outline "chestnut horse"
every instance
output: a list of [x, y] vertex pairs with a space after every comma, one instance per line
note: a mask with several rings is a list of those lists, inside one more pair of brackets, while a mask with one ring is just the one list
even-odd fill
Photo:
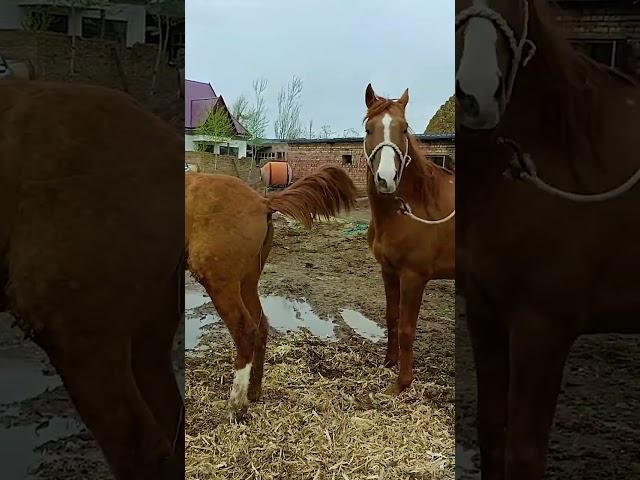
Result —
[[398, 393], [409, 387], [413, 379], [413, 346], [418, 315], [426, 285], [430, 279], [453, 279], [455, 272], [455, 222], [452, 218], [455, 206], [455, 177], [453, 173], [434, 164], [421, 153], [416, 140], [410, 133], [404, 114], [409, 98], [407, 89], [399, 100], [391, 100], [377, 96], [369, 83], [365, 95], [365, 102], [368, 109], [365, 120], [366, 130], [364, 153], [369, 165], [368, 192], [372, 218], [368, 233], [369, 246], [381, 267], [386, 299], [386, 316], [388, 340], [384, 365], [391, 368], [399, 362], [399, 374], [396, 384], [390, 387], [389, 393]]
[[640, 225], [638, 221], [640, 149], [640, 88], [633, 81], [573, 51], [568, 42], [554, 29], [546, 2], [539, 0], [458, 1], [457, 27], [461, 29], [462, 50], [457, 71], [458, 149], [459, 204], [463, 205], [463, 221], [458, 224], [459, 286], [463, 287], [477, 379], [477, 421], [483, 479], [540, 480], [544, 474], [549, 438], [567, 356], [574, 341], [581, 333], [640, 332]]
[[336, 167], [325, 167], [316, 173], [303, 178], [284, 190], [266, 198], [261, 196], [247, 184], [236, 177], [199, 173], [185, 173], [185, 239], [188, 269], [207, 291], [218, 313], [229, 330], [236, 347], [235, 373], [229, 404], [235, 412], [245, 410], [249, 400], [254, 401], [260, 397], [261, 391], [264, 359], [268, 330], [268, 321], [262, 309], [258, 293], [258, 281], [271, 249], [274, 231], [271, 214], [279, 212], [299, 221], [309, 228], [318, 216], [327, 218], [355, 206], [356, 188], [344, 170]]
[[182, 401], [173, 370], [172, 357], [173, 339], [183, 311], [183, 247], [180, 229], [183, 216], [181, 166], [183, 140], [174, 130], [140, 107], [129, 96], [112, 90], [89, 86], [3, 80], [0, 84], [0, 126], [0, 310], [8, 309], [24, 329], [49, 356], [80, 415], [101, 448], [117, 480], [184, 477], [184, 435]]

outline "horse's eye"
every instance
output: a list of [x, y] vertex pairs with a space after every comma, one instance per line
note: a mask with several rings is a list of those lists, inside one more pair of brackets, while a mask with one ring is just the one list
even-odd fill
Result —
[[408, 129], [406, 128], [404, 128], [403, 133], [407, 134], [406, 133], [408, 132]]
[[370, 132], [369, 129], [366, 129], [365, 132], [367, 135], [371, 133]]

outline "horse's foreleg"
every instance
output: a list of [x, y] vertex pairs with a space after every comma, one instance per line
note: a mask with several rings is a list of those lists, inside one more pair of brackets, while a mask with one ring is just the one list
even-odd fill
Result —
[[[64, 339], [48, 337], [45, 347], [53, 364], [59, 373], [80, 415], [98, 442], [117, 480], [139, 480], [151, 478], [179, 478], [177, 473], [180, 469], [172, 455], [170, 442], [156, 421], [138, 389], [134, 380], [131, 364], [129, 339], [119, 337], [76, 335], [65, 334]], [[168, 469], [176, 474], [172, 477], [163, 475]]]
[[398, 352], [399, 348], [398, 337], [398, 326], [400, 302], [400, 281], [398, 275], [392, 271], [385, 271], [383, 268], [382, 275], [384, 284], [386, 301], [386, 319], [388, 340], [386, 358], [385, 356], [384, 366], [390, 368], [396, 365], [398, 361]]
[[428, 279], [413, 272], [407, 271], [400, 274], [400, 312], [398, 326], [399, 362], [399, 375], [397, 383], [394, 388], [395, 392], [400, 392], [409, 387], [413, 379], [413, 344], [415, 339], [417, 318], [418, 317], [424, 291]]
[[524, 313], [511, 321], [510, 342], [510, 368], [508, 429], [506, 451], [506, 479], [511, 480], [542, 480], [544, 472], [550, 432], [560, 389], [563, 371], [568, 354], [575, 337], [573, 333], [562, 329], [554, 319], [546, 318], [529, 313]]
[[172, 357], [174, 336], [180, 320], [177, 304], [173, 303], [157, 314], [150, 317], [148, 323], [140, 334], [133, 339], [132, 346], [132, 365], [137, 385], [157, 421], [161, 426], [167, 438], [171, 443], [176, 458], [184, 462], [184, 430], [183, 403], [178, 386], [174, 370]]
[[217, 311], [227, 327], [234, 341], [236, 348], [236, 359], [234, 365], [235, 371], [233, 384], [230, 396], [230, 403], [233, 410], [242, 411], [248, 406], [247, 396], [255, 344], [256, 325], [241, 296], [241, 284], [237, 282], [217, 288], [207, 289]]
[[503, 480], [505, 476], [505, 449], [508, 407], [509, 357], [509, 345], [506, 331], [491, 318], [474, 316], [472, 308], [467, 315], [467, 322], [473, 351], [477, 380], [477, 419], [478, 439], [481, 457], [482, 480]]

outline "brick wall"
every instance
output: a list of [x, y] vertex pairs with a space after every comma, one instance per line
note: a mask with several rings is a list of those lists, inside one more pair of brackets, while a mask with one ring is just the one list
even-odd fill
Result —
[[[142, 102], [150, 100], [150, 88], [157, 47], [153, 45], [137, 44], [127, 48], [115, 42], [96, 39], [76, 38], [75, 75], [71, 79], [69, 75], [69, 66], [71, 47], [71, 37], [63, 34], [51, 33], [38, 33], [9, 30], [0, 30], [0, 50], [6, 58], [21, 60], [29, 59], [34, 67], [37, 79], [52, 81], [87, 83], [122, 90], [127, 89], [130, 94]], [[167, 66], [166, 61], [161, 64], [153, 103], [158, 104], [175, 100], [178, 90], [178, 74], [176, 70]], [[120, 59], [123, 75], [119, 71], [117, 58]]]
[[592, 41], [611, 40], [616, 41], [616, 66], [626, 73], [640, 79], [640, 12], [637, 6], [619, 7], [612, 6], [596, 7], [585, 7], [577, 8], [564, 5], [564, 10], [558, 19], [567, 37], [576, 41]]
[[[287, 160], [292, 168], [294, 180], [314, 172], [320, 167], [326, 165], [334, 165], [343, 167], [349, 174], [361, 194], [366, 193], [367, 164], [362, 151], [362, 143], [291, 143], [288, 147]], [[455, 159], [455, 147], [454, 143], [420, 142], [421, 149], [425, 155], [448, 155]], [[352, 165], [343, 165], [343, 155], [351, 155]]]

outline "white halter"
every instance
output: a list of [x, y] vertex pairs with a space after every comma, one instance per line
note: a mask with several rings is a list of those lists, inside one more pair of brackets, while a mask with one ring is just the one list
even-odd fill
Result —
[[375, 173], [373, 170], [373, 159], [377, 152], [386, 146], [391, 147], [398, 155], [400, 159], [400, 169], [397, 181], [399, 185], [405, 166], [411, 163], [412, 159], [408, 152], [409, 145], [407, 136], [405, 139], [405, 152], [403, 153], [397, 145], [390, 141], [383, 141], [376, 145], [370, 154], [367, 153], [366, 144], [366, 136], [363, 140], [363, 149], [364, 155], [367, 161], [368, 166], [375, 179]]
[[[525, 67], [536, 53], [536, 46], [528, 37], [529, 21], [530, 13], [528, 0], [522, 0], [524, 15], [522, 34], [521, 39], [517, 39], [514, 32], [502, 15], [487, 6], [474, 5], [460, 12], [456, 17], [456, 30], [473, 18], [483, 18], [489, 20], [501, 31], [508, 41], [512, 54], [512, 63], [506, 88], [502, 91], [503, 97], [502, 108], [503, 112], [511, 98], [517, 74], [520, 66]], [[640, 182], [640, 168], [626, 181], [617, 187], [605, 192], [593, 194], [581, 194], [564, 191], [545, 182], [537, 176], [536, 166], [530, 154], [523, 152], [519, 145], [513, 140], [501, 138], [498, 143], [508, 146], [513, 150], [510, 165], [504, 174], [507, 178], [523, 180], [550, 194], [576, 202], [598, 202], [612, 199], [624, 194]], [[529, 50], [525, 56], [525, 46], [529, 46]]]
[[[369, 155], [366, 149], [366, 137], [363, 141], [363, 150], [367, 163], [368, 167], [375, 179], [375, 173], [373, 167], [372, 159], [379, 150], [385, 146], [391, 147], [398, 155], [400, 159], [400, 169], [397, 182], [400, 183], [405, 166], [411, 163], [412, 159], [408, 153], [409, 145], [408, 137], [405, 137], [405, 152], [403, 153], [397, 145], [390, 141], [381, 141], [372, 151]], [[438, 220], [428, 220], [420, 218], [413, 213], [410, 206], [405, 200], [398, 196], [394, 198], [399, 201], [401, 205], [398, 211], [399, 215], [404, 215], [418, 222], [429, 225], [435, 225], [447, 222], [455, 216], [455, 209], [447, 216]]]
[[[522, 0], [524, 8], [524, 16], [522, 34], [521, 39], [517, 39], [513, 30], [501, 14], [487, 6], [481, 5], [474, 5], [464, 10], [457, 15], [455, 20], [456, 26], [456, 30], [467, 23], [471, 18], [483, 18], [492, 22], [503, 34], [507, 40], [512, 54], [511, 65], [508, 79], [506, 85], [506, 89], [503, 85], [502, 98], [502, 110], [504, 111], [511, 98], [517, 74], [520, 66], [525, 67], [533, 57], [536, 51], [536, 47], [534, 43], [528, 39], [529, 17], [529, 4], [528, 0]], [[525, 46], [530, 47], [525, 57]]]

